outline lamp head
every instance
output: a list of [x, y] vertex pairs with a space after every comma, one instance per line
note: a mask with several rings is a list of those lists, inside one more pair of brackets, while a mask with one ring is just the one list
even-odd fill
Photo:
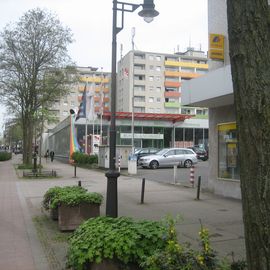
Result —
[[70, 113], [71, 115], [75, 114], [75, 111], [72, 109], [70, 109]]
[[143, 17], [145, 22], [149, 23], [153, 21], [154, 17], [158, 16], [159, 14], [159, 12], [155, 10], [155, 6], [153, 2], [153, 0], [144, 0], [144, 4], [142, 4], [143, 8], [138, 14], [139, 16]]

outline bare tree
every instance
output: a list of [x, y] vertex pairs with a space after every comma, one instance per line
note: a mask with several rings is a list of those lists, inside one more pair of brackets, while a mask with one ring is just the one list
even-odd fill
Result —
[[70, 61], [67, 52], [67, 47], [72, 41], [72, 37], [70, 29], [62, 26], [56, 16], [46, 11], [38, 9], [28, 11], [14, 26], [8, 24], [0, 36], [0, 85], [2, 100], [8, 108], [20, 114], [23, 132], [23, 159], [24, 163], [31, 164], [32, 158], [32, 151], [33, 129], [35, 114], [38, 109], [61, 97], [63, 95], [67, 93], [70, 80], [70, 68], [66, 68]]
[[239, 143], [240, 165], [240, 172], [243, 212], [248, 269], [257, 270], [270, 270], [270, 17], [269, 6], [267, 0], [227, 0], [228, 27], [231, 65], [233, 82]]

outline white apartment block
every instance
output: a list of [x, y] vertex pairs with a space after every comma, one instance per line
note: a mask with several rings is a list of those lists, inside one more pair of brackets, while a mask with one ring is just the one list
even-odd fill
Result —
[[[181, 53], [169, 54], [151, 52], [137, 51], [131, 51], [122, 58], [118, 63], [117, 99], [117, 111], [132, 112], [132, 104], [134, 107], [134, 112], [153, 113], [182, 114], [189, 114], [196, 115], [200, 118], [207, 118], [208, 112], [207, 108], [187, 107], [181, 105], [181, 86], [184, 81], [203, 76], [208, 70], [208, 59], [206, 55], [203, 51], [198, 51], [193, 48], [188, 48], [186, 52]], [[134, 106], [132, 101], [134, 95]]]

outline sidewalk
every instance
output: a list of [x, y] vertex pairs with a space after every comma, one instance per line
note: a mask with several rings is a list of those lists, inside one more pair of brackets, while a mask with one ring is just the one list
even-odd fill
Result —
[[[201, 193], [200, 201], [196, 200], [196, 189], [159, 183], [146, 180], [145, 189], [144, 204], [140, 204], [141, 194], [141, 179], [122, 175], [118, 179], [118, 216], [130, 216], [136, 218], [143, 218], [159, 220], [169, 214], [174, 216], [181, 215], [184, 220], [177, 225], [180, 241], [189, 241], [194, 247], [198, 247], [198, 232], [200, 228], [200, 222], [210, 230], [211, 243], [222, 257], [233, 251], [237, 259], [245, 256], [244, 237], [242, 218], [241, 201], [227, 199], [206, 193]], [[0, 223], [1, 229], [0, 269], [11, 270], [16, 269], [39, 270], [56, 269], [51, 262], [48, 262], [48, 254], [39, 239], [32, 220], [37, 215], [41, 215], [41, 203], [44, 193], [52, 186], [76, 185], [80, 181], [84, 187], [91, 191], [100, 192], [106, 197], [107, 180], [103, 172], [96, 170], [89, 170], [77, 168], [76, 178], [74, 178], [74, 167], [57, 161], [52, 162], [43, 160], [43, 165], [47, 170], [55, 169], [60, 178], [54, 179], [48, 179], [30, 180], [18, 179], [12, 167], [11, 162], [0, 163], [1, 178], [0, 182], [1, 202]], [[101, 215], [105, 215], [105, 201], [101, 207]], [[12, 163], [19, 163], [18, 156], [14, 156]], [[56, 265], [58, 259], [56, 254], [54, 259]], [[20, 240], [20, 246], [16, 242]], [[55, 254], [50, 254], [51, 258]]]

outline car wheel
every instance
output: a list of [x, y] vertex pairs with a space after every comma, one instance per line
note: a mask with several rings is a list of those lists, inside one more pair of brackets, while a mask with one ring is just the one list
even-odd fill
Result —
[[158, 161], [154, 160], [152, 162], [151, 160], [150, 167], [150, 168], [155, 169], [156, 169], [160, 166], [159, 165]]
[[186, 168], [190, 168], [192, 165], [193, 164], [191, 160], [186, 160], [184, 163], [184, 167]]

